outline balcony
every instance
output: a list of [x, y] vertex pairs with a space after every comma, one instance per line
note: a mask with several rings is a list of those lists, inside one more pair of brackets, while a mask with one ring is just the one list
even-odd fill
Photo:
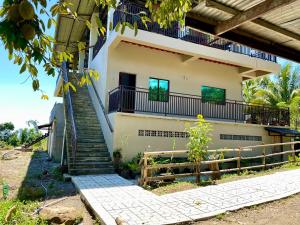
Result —
[[115, 28], [118, 23], [128, 22], [132, 24], [136, 21], [139, 29], [159, 34], [193, 43], [223, 50], [237, 53], [261, 59], [272, 62], [277, 62], [276, 56], [250, 48], [246, 46], [238, 44], [228, 40], [210, 35], [191, 29], [187, 27], [183, 28], [180, 28], [178, 23], [174, 23], [171, 27], [167, 29], [163, 29], [156, 23], [151, 23], [147, 24], [148, 28], [145, 27], [137, 14], [142, 11], [148, 13], [149, 13], [147, 9], [143, 7], [136, 4], [127, 2], [122, 4], [118, 7], [114, 13], [113, 18], [113, 28]]
[[164, 101], [152, 101], [150, 97], [148, 89], [130, 87], [120, 86], [109, 92], [109, 113], [116, 112], [139, 113], [151, 114], [164, 116], [187, 117], [196, 118], [197, 114], [202, 114], [204, 118], [222, 121], [257, 124], [279, 126], [289, 126], [290, 122], [290, 113], [288, 108], [280, 109], [267, 106], [249, 104], [239, 101], [227, 100], [221, 104], [205, 101], [199, 96], [171, 92], [161, 98]]

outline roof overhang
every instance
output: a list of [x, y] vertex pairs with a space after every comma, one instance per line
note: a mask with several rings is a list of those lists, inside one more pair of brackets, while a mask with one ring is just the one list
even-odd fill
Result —
[[90, 20], [91, 16], [95, 9], [95, 5], [96, 5], [94, 0], [86, 1], [88, 0], [68, 0], [68, 2], [72, 3], [70, 10], [77, 13], [78, 17], [79, 18], [75, 19], [68, 15], [63, 15], [59, 14], [57, 20], [57, 24], [55, 34], [56, 45], [55, 43], [54, 48], [57, 51], [65, 51], [67, 50], [71, 52], [76, 52], [78, 48], [77, 49], [78, 42], [82, 40], [86, 27], [86, 20]]
[[279, 0], [275, 1], [269, 0], [208, 0], [203, 0], [198, 4], [194, 4], [194, 8], [187, 14], [186, 21], [186, 25], [220, 37], [228, 39], [250, 47], [258, 49], [296, 62], [300, 63], [300, 0]]
[[300, 137], [300, 132], [296, 130], [288, 128], [269, 127], [264, 128], [268, 131], [270, 137], [271, 136], [277, 136], [294, 137]]
[[[192, 10], [186, 15], [186, 25], [217, 36], [263, 51], [300, 63], [300, 0], [233, 0], [202, 0], [194, 4]], [[71, 10], [76, 12], [81, 19], [77, 20], [69, 16], [59, 15], [57, 21], [57, 26], [55, 36], [56, 41], [55, 50], [64, 51], [67, 49], [72, 52], [77, 50], [77, 43], [81, 40], [85, 30], [85, 20], [90, 18], [95, 9], [95, 1], [77, 0], [68, 0], [72, 5]]]

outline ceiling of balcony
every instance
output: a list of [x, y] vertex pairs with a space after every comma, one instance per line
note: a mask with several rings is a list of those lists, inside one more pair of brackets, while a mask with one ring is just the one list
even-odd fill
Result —
[[[194, 7], [188, 14], [186, 18], [186, 25], [217, 36], [233, 41], [300, 63], [300, 0], [201, 0], [194, 3]], [[82, 39], [86, 26], [84, 20], [90, 18], [95, 9], [95, 0], [68, 0], [73, 3], [72, 10], [77, 12], [81, 20], [74, 20], [73, 17], [60, 15], [58, 18], [58, 24], [55, 37], [57, 41], [55, 48], [58, 50], [76, 50], [77, 42]], [[140, 0], [131, 0], [135, 2]]]
[[300, 63], [300, 0], [204, 0], [194, 4], [194, 8], [187, 16], [186, 24], [190, 26], [215, 35], [250, 46], [251, 47], [283, 57]]
[[85, 21], [90, 19], [92, 14], [95, 9], [95, 0], [67, 0], [72, 3], [71, 10], [72, 12], [76, 12], [78, 16], [78, 19], [74, 19], [73, 17], [65, 15], [59, 15], [57, 19], [57, 24], [55, 34], [55, 38], [56, 42], [55, 46], [55, 50], [60, 51], [64, 51], [67, 49], [72, 52], [77, 50], [78, 41], [81, 41], [86, 28]]

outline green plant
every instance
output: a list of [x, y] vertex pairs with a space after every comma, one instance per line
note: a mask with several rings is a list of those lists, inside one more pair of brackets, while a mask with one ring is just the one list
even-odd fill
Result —
[[130, 161], [122, 163], [120, 171], [121, 175], [125, 176], [123, 177], [135, 178], [136, 175], [140, 173], [140, 167], [139, 163], [142, 156], [142, 155], [143, 154], [139, 153], [134, 157], [130, 160]]
[[5, 182], [4, 181], [2, 187], [3, 197], [4, 199], [8, 199], [7, 198], [9, 194], [9, 185]]
[[58, 167], [53, 168], [51, 172], [51, 174], [54, 178], [55, 179], [59, 181], [63, 181], [63, 176], [62, 169], [59, 165]]
[[[46, 225], [47, 223], [39, 218], [37, 217], [27, 216], [29, 215], [38, 207], [38, 203], [36, 202], [23, 202], [15, 200], [2, 200], [4, 201], [0, 201], [0, 224], [11, 225], [17, 224], [32, 225]], [[15, 207], [15, 209], [8, 220], [9, 221], [5, 221], [5, 218], [8, 212], [12, 207]]]
[[122, 150], [123, 149], [120, 148], [116, 149], [113, 153], [113, 158], [119, 159], [123, 159], [121, 158], [123, 157], [121, 152]]
[[211, 135], [210, 133], [212, 129], [211, 128], [210, 124], [206, 122], [202, 115], [198, 115], [197, 117], [198, 119], [194, 127], [188, 127], [187, 131], [189, 135], [189, 140], [187, 144], [188, 152], [188, 159], [196, 164], [195, 169], [197, 174], [196, 177], [196, 181], [199, 185], [200, 183], [200, 166], [201, 160], [203, 160], [207, 158], [208, 154], [207, 149], [208, 149], [208, 145], [211, 141]]
[[295, 157], [292, 156], [288, 156], [288, 159], [289, 163], [292, 163], [296, 165], [296, 166], [300, 166], [300, 154], [297, 156], [296, 154]]

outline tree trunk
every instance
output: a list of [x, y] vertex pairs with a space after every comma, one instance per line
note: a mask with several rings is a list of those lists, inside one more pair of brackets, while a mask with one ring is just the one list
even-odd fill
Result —
[[200, 174], [201, 170], [201, 166], [200, 162], [196, 162], [195, 170], [196, 174], [196, 184], [199, 185], [201, 184], [201, 179]]

